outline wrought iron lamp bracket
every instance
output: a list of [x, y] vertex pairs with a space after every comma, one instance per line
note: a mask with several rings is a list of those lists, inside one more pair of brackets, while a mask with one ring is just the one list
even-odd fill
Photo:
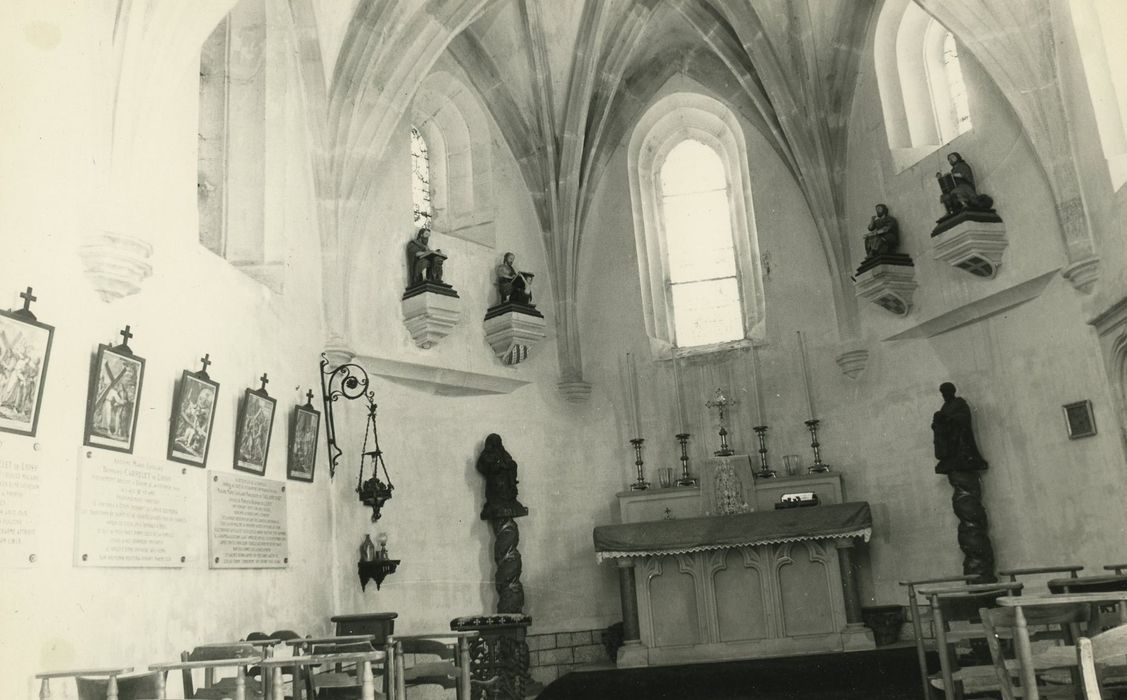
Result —
[[333, 409], [333, 404], [343, 396], [348, 401], [367, 396], [369, 403], [374, 403], [374, 394], [368, 390], [369, 378], [365, 370], [355, 363], [342, 364], [330, 370], [327, 355], [322, 352], [320, 363], [322, 393], [326, 426], [326, 442], [329, 462], [330, 478], [334, 478], [337, 464], [343, 452], [337, 443]]

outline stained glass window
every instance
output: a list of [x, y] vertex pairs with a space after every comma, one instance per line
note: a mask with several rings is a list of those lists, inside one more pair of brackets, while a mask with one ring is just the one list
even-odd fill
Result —
[[429, 154], [426, 143], [418, 129], [413, 126], [410, 131], [411, 141], [412, 182], [413, 218], [415, 228], [430, 228], [433, 214], [431, 191]]
[[968, 132], [972, 127], [967, 92], [960, 65], [956, 40], [951, 32], [947, 32], [944, 39], [943, 48], [943, 63], [945, 77], [948, 87], [951, 104], [954, 111], [956, 134], [945, 135], [944, 141], [949, 141], [956, 135]]

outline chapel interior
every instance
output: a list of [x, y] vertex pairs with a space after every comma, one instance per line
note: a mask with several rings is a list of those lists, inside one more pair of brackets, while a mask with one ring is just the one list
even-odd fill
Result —
[[[463, 632], [475, 655], [501, 633], [501, 673], [520, 674], [519, 693], [473, 680], [472, 697], [532, 697], [578, 673], [718, 662], [876, 653], [890, 643], [916, 674], [915, 581], [951, 578], [971, 586], [1016, 578], [1038, 596], [1052, 577], [1125, 577], [1127, 507], [1127, 3], [1111, 0], [47, 0], [0, 7], [0, 243], [0, 439], [0, 698], [41, 698], [41, 673], [71, 669], [148, 668], [198, 646], [287, 630], [313, 638], [371, 631], [332, 618], [393, 621], [395, 635]], [[384, 652], [371, 657], [375, 689], [356, 679], [355, 697], [456, 697], [452, 687], [398, 689]], [[877, 647], [868, 613], [889, 608], [907, 622]], [[923, 634], [935, 697], [955, 697], [943, 684], [933, 624]], [[276, 667], [265, 666], [247, 681], [247, 697], [262, 697]], [[77, 698], [73, 680], [57, 678], [50, 697]], [[168, 698], [181, 696], [181, 670], [168, 670]]]

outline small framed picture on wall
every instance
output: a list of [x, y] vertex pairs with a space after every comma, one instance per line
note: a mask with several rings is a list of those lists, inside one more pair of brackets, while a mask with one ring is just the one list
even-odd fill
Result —
[[314, 472], [320, 420], [320, 412], [314, 409], [310, 400], [304, 405], [295, 406], [291, 425], [289, 451], [287, 463], [287, 479], [310, 482], [314, 481]]
[[0, 311], [0, 431], [32, 436], [36, 434], [54, 328], [38, 321], [36, 317], [29, 309], [30, 303], [35, 300], [30, 286], [26, 292], [19, 295], [25, 299], [24, 308], [11, 311]]
[[85, 445], [129, 453], [133, 451], [145, 363], [144, 359], [134, 354], [128, 345], [128, 338], [132, 336], [128, 327], [122, 332], [126, 342], [112, 347], [107, 344], [99, 344], [91, 373], [86, 414], [84, 440]]
[[1097, 435], [1097, 431], [1091, 402], [1086, 400], [1066, 404], [1062, 406], [1069, 438], [1075, 439]]
[[216, 402], [220, 384], [211, 380], [206, 371], [206, 365], [211, 363], [205, 359], [205, 369], [195, 372], [184, 370], [174, 399], [171, 417], [167, 459], [200, 467], [205, 467], [210, 444], [215, 415]]
[[265, 473], [274, 417], [276, 402], [266, 391], [265, 385], [268, 380], [264, 374], [261, 389], [246, 389], [239, 411], [236, 429], [234, 469], [261, 475]]

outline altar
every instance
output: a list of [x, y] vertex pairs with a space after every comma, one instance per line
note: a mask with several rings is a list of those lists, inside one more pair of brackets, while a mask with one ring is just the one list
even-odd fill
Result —
[[620, 667], [690, 663], [872, 649], [875, 645], [870, 631], [861, 624], [859, 599], [851, 552], [857, 541], [869, 541], [873, 521], [868, 503], [855, 502], [717, 516], [656, 520], [595, 527], [593, 535], [597, 561], [612, 560], [618, 564], [625, 642], [617, 658]]

